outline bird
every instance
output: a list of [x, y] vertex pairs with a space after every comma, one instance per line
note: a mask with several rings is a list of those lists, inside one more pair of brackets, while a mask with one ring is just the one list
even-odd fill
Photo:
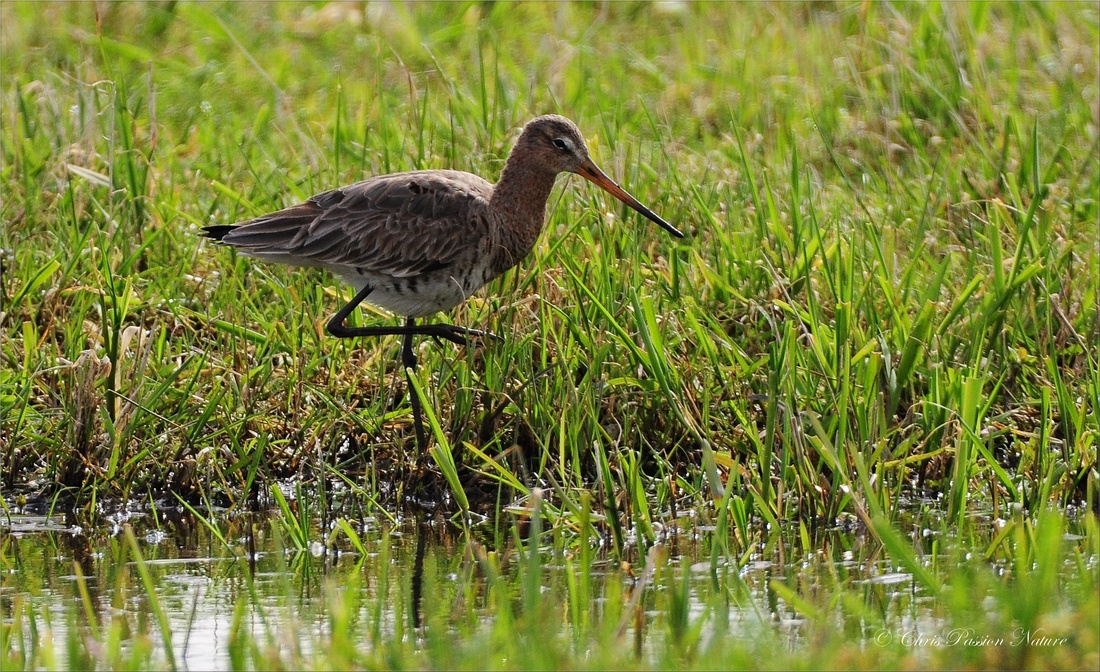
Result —
[[[205, 226], [202, 235], [256, 259], [301, 267], [317, 267], [330, 271], [356, 290], [355, 296], [327, 321], [327, 332], [337, 338], [392, 335], [404, 336], [402, 359], [408, 378], [418, 366], [412, 339], [417, 335], [446, 339], [462, 346], [471, 337], [493, 337], [491, 333], [444, 323], [416, 323], [418, 319], [456, 307], [489, 282], [521, 262], [533, 249], [544, 227], [547, 202], [559, 173], [574, 173], [595, 184], [678, 239], [685, 235], [633, 197], [595, 165], [578, 126], [562, 115], [550, 114], [536, 117], [525, 124], [495, 185], [475, 174], [453, 170], [421, 170], [381, 175], [317, 194], [306, 202], [235, 224]], [[348, 327], [345, 320], [364, 301], [406, 318], [403, 326]], [[422, 450], [426, 447], [419, 402], [409, 378], [410, 396], [418, 445]]]

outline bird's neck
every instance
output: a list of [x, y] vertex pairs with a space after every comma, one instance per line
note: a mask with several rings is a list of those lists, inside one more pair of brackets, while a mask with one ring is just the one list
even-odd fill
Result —
[[501, 241], [508, 252], [508, 267], [516, 264], [532, 250], [544, 226], [546, 204], [555, 182], [556, 174], [539, 168], [516, 158], [514, 152], [506, 164], [499, 181], [494, 188], [490, 203], [506, 220], [507, 239]]

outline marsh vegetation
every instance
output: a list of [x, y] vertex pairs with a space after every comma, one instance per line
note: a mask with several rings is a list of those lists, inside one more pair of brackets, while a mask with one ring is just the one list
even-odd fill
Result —
[[[1100, 362], [1100, 92], [1098, 15], [1094, 3], [781, 4], [542, 3], [2, 3], [0, 203], [0, 483], [3, 515], [0, 657], [4, 668], [293, 667], [571, 668], [652, 667], [1097, 667], [1098, 661]], [[374, 174], [425, 168], [459, 168], [495, 180], [523, 122], [548, 111], [576, 120], [598, 164], [688, 237], [674, 241], [605, 194], [574, 179], [551, 198], [547, 229], [531, 257], [441, 320], [502, 335], [501, 343], [419, 343], [416, 385], [428, 415], [431, 450], [416, 452], [399, 339], [331, 340], [323, 325], [351, 294], [323, 272], [264, 265], [203, 241], [201, 227], [244, 220]], [[364, 309], [359, 324], [394, 324], [392, 315]], [[203, 638], [205, 621], [226, 637]]]

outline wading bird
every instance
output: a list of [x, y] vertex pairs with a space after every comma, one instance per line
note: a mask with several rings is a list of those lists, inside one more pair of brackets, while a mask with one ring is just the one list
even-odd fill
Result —
[[[453, 308], [489, 282], [517, 264], [531, 252], [543, 228], [548, 197], [559, 173], [570, 172], [584, 177], [678, 238], [684, 235], [620, 187], [596, 166], [575, 123], [559, 115], [544, 115], [531, 120], [522, 131], [495, 186], [478, 175], [450, 170], [423, 170], [378, 176], [316, 195], [304, 203], [237, 224], [205, 227], [204, 235], [257, 259], [304, 267], [317, 267], [329, 270], [357, 290], [354, 298], [336, 313], [327, 324], [328, 333], [339, 338], [388, 335], [404, 336], [402, 360], [408, 377], [417, 365], [412, 336], [427, 335], [463, 344], [469, 336], [482, 337], [492, 334], [448, 324], [416, 324], [416, 319]], [[406, 318], [405, 326], [348, 327], [344, 322], [363, 300]], [[419, 400], [409, 379], [410, 397], [419, 449], [426, 447]]]

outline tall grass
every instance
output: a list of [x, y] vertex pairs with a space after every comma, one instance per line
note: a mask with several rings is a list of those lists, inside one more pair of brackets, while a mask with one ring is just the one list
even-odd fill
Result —
[[[828, 519], [845, 509], [881, 510], [912, 479], [944, 492], [953, 515], [964, 516], [976, 479], [990, 484], [989, 498], [1003, 503], [1082, 502], [1096, 457], [1096, 140], [1088, 88], [1097, 22], [1082, 4], [1040, 9], [995, 5], [789, 7], [779, 14], [746, 7], [628, 8], [444, 6], [328, 9], [107, 6], [54, 5], [43, 24], [33, 5], [11, 4], [4, 51], [14, 76], [5, 90], [5, 248], [18, 254], [5, 283], [5, 469], [8, 487], [36, 476], [64, 484], [80, 498], [168, 487], [187, 496], [239, 497], [240, 485], [302, 473], [312, 451], [374, 458], [346, 468], [375, 472], [380, 452], [393, 469], [372, 483], [399, 477], [407, 460], [408, 417], [391, 341], [344, 344], [325, 339], [322, 323], [343, 292], [322, 274], [264, 266], [204, 246], [193, 234], [197, 225], [242, 219], [369, 173], [449, 166], [494, 176], [520, 123], [538, 111], [562, 110], [582, 123], [598, 162], [693, 238], [670, 242], [581, 185], [565, 186], [550, 206], [549, 233], [536, 255], [450, 317], [505, 333], [506, 342], [467, 350], [422, 345], [425, 399], [438, 416], [434, 429], [458, 462], [446, 482], [457, 503], [464, 498], [458, 465], [494, 474], [510, 488], [552, 472], [564, 485], [624, 487], [643, 526], [658, 483], [720, 497], [732, 463], [748, 467], [756, 509]], [[611, 472], [592, 472], [597, 442]], [[524, 84], [531, 68], [545, 73], [544, 86]], [[1047, 483], [1044, 498], [1027, 495], [1037, 477]], [[52, 26], [74, 26], [70, 38], [55, 37]], [[713, 49], [719, 38], [745, 49]], [[361, 320], [389, 319], [368, 308]]]

